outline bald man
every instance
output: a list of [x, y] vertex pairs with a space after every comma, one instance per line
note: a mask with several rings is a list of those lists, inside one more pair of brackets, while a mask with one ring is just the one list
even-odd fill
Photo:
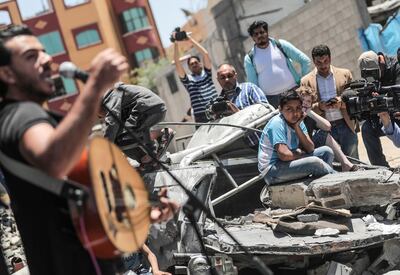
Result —
[[[228, 64], [223, 64], [218, 67], [217, 72], [217, 79], [222, 88], [222, 90], [219, 97], [222, 97], [228, 100], [233, 104], [233, 108], [237, 110], [241, 110], [251, 105], [259, 103], [269, 103], [263, 91], [259, 87], [254, 84], [249, 82], [239, 83], [237, 81], [237, 74], [235, 69], [232, 65]], [[251, 147], [255, 149], [258, 147], [258, 143], [259, 139], [258, 135], [250, 135], [248, 136], [250, 148]]]

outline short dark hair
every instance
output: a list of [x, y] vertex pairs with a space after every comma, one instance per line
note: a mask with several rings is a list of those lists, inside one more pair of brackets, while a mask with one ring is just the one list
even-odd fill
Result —
[[190, 56], [187, 60], [187, 64], [189, 67], [191, 59], [195, 59], [199, 62], [201, 62], [200, 58], [197, 56], [194, 55]]
[[[25, 25], [10, 25], [5, 28], [0, 30], [0, 66], [5, 66], [10, 64], [11, 62], [12, 54], [10, 50], [5, 45], [7, 41], [17, 36], [22, 35], [33, 35], [32, 31]], [[0, 80], [0, 97], [5, 96], [6, 93], [8, 88], [6, 83]]]
[[248, 30], [247, 30], [250, 36], [253, 36], [254, 32], [254, 30], [260, 27], [262, 27], [267, 33], [268, 31], [268, 23], [264, 21], [260, 20], [256, 20], [258, 21], [254, 21], [248, 28]]
[[315, 57], [321, 57], [326, 55], [330, 57], [331, 57], [331, 53], [329, 47], [326, 45], [320, 44], [322, 45], [318, 45], [313, 48], [311, 54], [313, 59], [315, 59]]
[[284, 92], [280, 95], [280, 104], [279, 104], [282, 109], [290, 100], [300, 100], [298, 101], [302, 102], [302, 100], [299, 94], [296, 90], [292, 89], [291, 89]]

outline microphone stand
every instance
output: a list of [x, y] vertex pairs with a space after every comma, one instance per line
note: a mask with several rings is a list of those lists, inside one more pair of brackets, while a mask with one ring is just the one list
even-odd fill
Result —
[[185, 214], [189, 213], [188, 218], [195, 230], [195, 231], [205, 255], [206, 255], [207, 261], [210, 266], [213, 275], [215, 270], [211, 267], [211, 262], [206, 251], [206, 249], [202, 240], [201, 234], [193, 215], [192, 216], [193, 211], [198, 209], [204, 212], [208, 218], [209, 218], [221, 228], [238, 246], [244, 253], [247, 257], [255, 266], [260, 273], [264, 275], [273, 275], [272, 271], [256, 256], [251, 255], [247, 249], [226, 229], [218, 219], [214, 217], [208, 208], [194, 195], [185, 187], [182, 183], [168, 168], [165, 164], [159, 161], [155, 155], [137, 136], [132, 130], [124, 126], [124, 123], [120, 120], [118, 116], [116, 115], [102, 102], [103, 108], [116, 120], [120, 127], [123, 127], [128, 133], [139, 145], [143, 147], [148, 155], [176, 182], [188, 197], [187, 206], [182, 208]]

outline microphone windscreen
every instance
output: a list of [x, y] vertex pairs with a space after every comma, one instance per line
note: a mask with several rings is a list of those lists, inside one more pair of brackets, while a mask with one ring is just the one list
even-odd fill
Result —
[[59, 74], [64, 77], [69, 78], [74, 78], [76, 73], [77, 69], [76, 65], [71, 62], [64, 62], [60, 64], [59, 69]]

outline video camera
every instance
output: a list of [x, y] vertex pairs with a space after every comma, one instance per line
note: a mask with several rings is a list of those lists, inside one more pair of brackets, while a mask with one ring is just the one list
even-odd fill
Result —
[[214, 100], [210, 102], [206, 109], [206, 114], [207, 118], [211, 120], [215, 120], [232, 114], [232, 111], [229, 105], [231, 103], [226, 97], [220, 96]]
[[174, 29], [175, 35], [174, 37], [171, 33], [170, 40], [172, 43], [176, 41], [182, 41], [187, 39], [188, 38], [188, 34], [187, 32], [180, 29], [180, 27], [177, 27]]
[[400, 111], [400, 85], [380, 87], [379, 79], [379, 69], [364, 69], [360, 72], [363, 79], [354, 81], [349, 84], [349, 88], [344, 92], [343, 101], [345, 102], [347, 111], [349, 115], [352, 119], [362, 120], [370, 118], [372, 114], [373, 116], [381, 112], [387, 112], [391, 114]]

